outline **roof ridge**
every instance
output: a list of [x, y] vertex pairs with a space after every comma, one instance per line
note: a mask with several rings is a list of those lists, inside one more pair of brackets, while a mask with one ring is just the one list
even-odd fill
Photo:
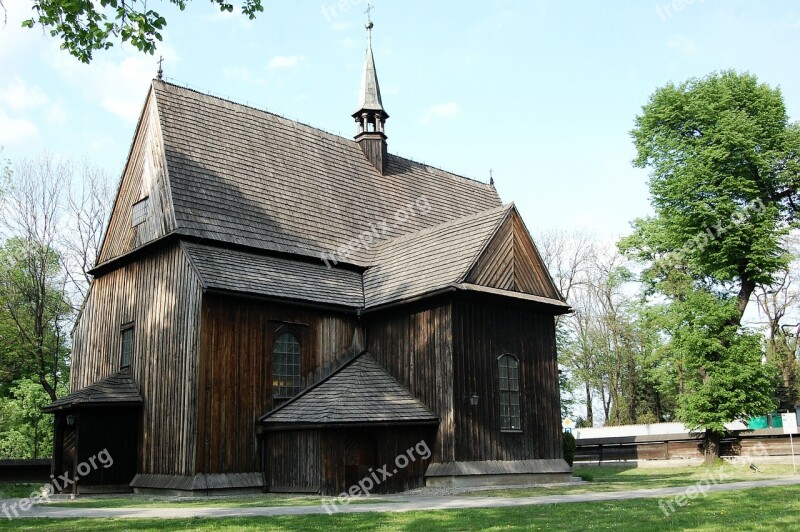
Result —
[[[343, 142], [354, 147], [359, 147], [354, 139], [324, 129], [277, 113], [264, 108], [260, 108], [250, 104], [238, 102], [227, 97], [215, 94], [210, 91], [206, 92], [188, 85], [183, 85], [161, 79], [152, 79], [153, 85], [159, 84], [190, 92], [203, 97], [212, 98], [253, 111], [270, 115], [278, 119], [287, 121], [323, 135], [336, 142]], [[434, 173], [440, 173], [447, 177], [454, 177], [483, 185], [488, 188], [494, 188], [493, 186], [478, 179], [466, 176], [435, 166], [403, 156], [397, 154], [389, 153], [389, 157], [416, 165]]]
[[425, 162], [415, 160], [401, 155], [390, 153], [389, 155], [394, 158], [409, 162], [409, 163], [420, 166], [434, 173], [440, 172], [448, 177], [454, 177], [473, 182], [477, 184], [483, 185], [488, 188], [494, 188], [494, 186], [478, 179], [462, 175], [449, 170], [444, 169], [440, 167], [433, 166]]
[[269, 115], [274, 117], [306, 128], [329, 137], [333, 140], [340, 141], [345, 141], [357, 146], [354, 140], [321, 128], [288, 117], [269, 110], [265, 108], [260, 108], [250, 104], [238, 102], [229, 98], [209, 92], [204, 92], [199, 89], [186, 85], [181, 85], [161, 80], [154, 79], [152, 84], [159, 84], [190, 92], [202, 97], [211, 98], [252, 111]]

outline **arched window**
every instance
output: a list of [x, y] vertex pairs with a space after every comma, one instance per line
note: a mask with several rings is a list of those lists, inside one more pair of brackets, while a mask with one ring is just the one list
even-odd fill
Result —
[[273, 347], [273, 399], [288, 399], [299, 393], [301, 376], [301, 345], [297, 338], [291, 333], [283, 333], [275, 341]]
[[499, 391], [500, 393], [500, 426], [501, 430], [521, 430], [519, 379], [519, 361], [515, 356], [508, 354], [504, 354], [498, 358]]

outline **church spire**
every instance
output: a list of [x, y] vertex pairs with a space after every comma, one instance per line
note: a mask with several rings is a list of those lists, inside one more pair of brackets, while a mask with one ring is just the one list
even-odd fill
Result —
[[387, 147], [385, 131], [385, 123], [389, 116], [383, 107], [372, 48], [372, 30], [374, 26], [371, 20], [371, 13], [372, 7], [369, 3], [367, 10], [368, 21], [366, 25], [368, 41], [367, 50], [362, 77], [358, 108], [352, 115], [357, 125], [357, 133], [355, 139], [359, 144], [367, 157], [381, 173], [385, 172], [387, 160]]

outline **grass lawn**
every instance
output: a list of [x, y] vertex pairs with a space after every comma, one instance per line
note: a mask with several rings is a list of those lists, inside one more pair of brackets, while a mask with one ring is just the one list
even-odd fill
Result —
[[[792, 465], [766, 465], [761, 467], [763, 473], [755, 473], [746, 466], [721, 464], [714, 467], [697, 466], [676, 468], [578, 467], [574, 469], [574, 475], [583, 477], [591, 483], [578, 485], [474, 491], [464, 494], [473, 496], [522, 497], [616, 491], [647, 488], [672, 487], [692, 484], [700, 480], [712, 477], [719, 483], [782, 477], [792, 475]], [[314, 506], [320, 504], [320, 496], [310, 495], [259, 494], [246, 496], [186, 499], [157, 497], [143, 495], [109, 496], [97, 497], [83, 496], [75, 500], [62, 500], [52, 503], [50, 506], [78, 508], [128, 508], [209, 507], [226, 508], [239, 507]], [[6, 498], [28, 496], [37, 485], [18, 485], [17, 494]], [[389, 501], [376, 498], [354, 500], [353, 504], [365, 504]]]
[[32, 492], [39, 492], [41, 488], [45, 483], [24, 483], [4, 482], [0, 482], [0, 499], [13, 499], [29, 497]]
[[47, 531], [78, 530], [100, 531], [219, 530], [293, 530], [404, 530], [415, 531], [442, 530], [634, 530], [682, 530], [703, 531], [792, 530], [800, 528], [800, 486], [791, 486], [718, 493], [696, 498], [670, 516], [664, 514], [655, 499], [533, 506], [510, 508], [414, 512], [265, 517], [261, 518], [182, 519], [168, 520], [106, 519], [36, 519], [0, 520], [0, 529]]
[[776, 464], [759, 466], [761, 473], [753, 472], [748, 466], [723, 463], [708, 467], [703, 465], [682, 467], [642, 468], [628, 467], [600, 467], [596, 466], [578, 467], [573, 468], [573, 476], [580, 476], [590, 483], [568, 486], [559, 486], [493, 490], [472, 492], [467, 495], [478, 496], [532, 497], [536, 496], [599, 492], [683, 486], [693, 484], [701, 480], [713, 478], [718, 483], [725, 483], [786, 477], [794, 475], [792, 465]]

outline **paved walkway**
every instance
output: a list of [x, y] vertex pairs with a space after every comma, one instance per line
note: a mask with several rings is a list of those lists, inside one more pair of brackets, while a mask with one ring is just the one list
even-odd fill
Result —
[[[20, 512], [20, 517], [81, 518], [146, 518], [243, 517], [322, 514], [330, 512], [347, 513], [383, 512], [510, 507], [562, 503], [590, 502], [650, 498], [667, 498], [686, 493], [687, 486], [677, 487], [608, 492], [572, 494], [519, 498], [464, 496], [411, 496], [407, 495], [381, 496], [381, 500], [392, 501], [371, 504], [338, 505], [334, 508], [321, 506], [264, 507], [252, 508], [207, 508], [201, 507], [173, 508], [115, 508], [99, 509], [38, 506], [26, 512]], [[783, 486], [800, 484], [800, 476], [786, 478], [707, 485], [707, 492], [717, 492], [739, 490], [762, 487]]]

